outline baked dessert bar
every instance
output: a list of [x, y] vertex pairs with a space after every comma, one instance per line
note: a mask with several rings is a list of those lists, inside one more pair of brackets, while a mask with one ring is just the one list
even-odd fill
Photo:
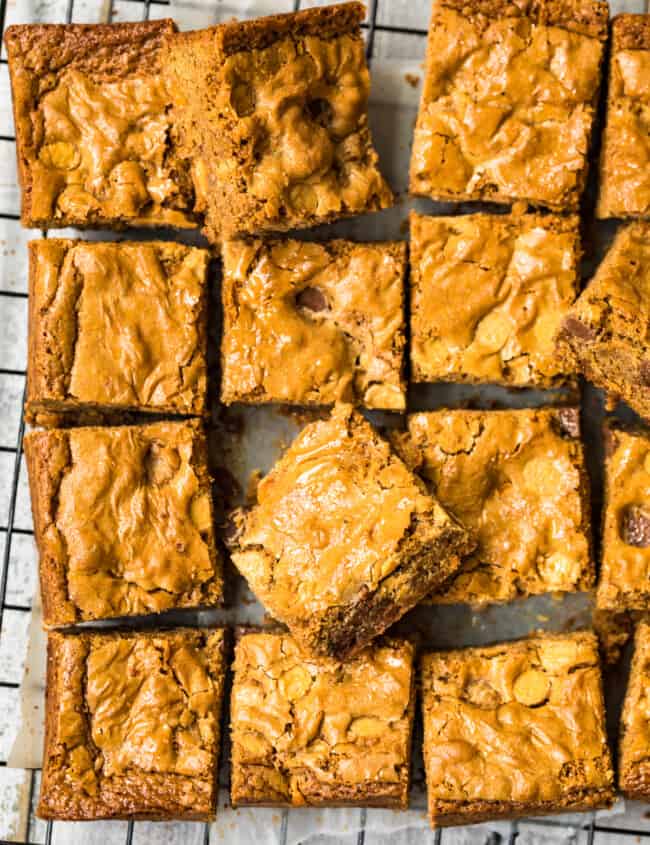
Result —
[[430, 820], [433, 827], [476, 823], [494, 819], [584, 810], [611, 805], [614, 797], [612, 764], [606, 738], [602, 684], [596, 636], [587, 632], [562, 635], [549, 635], [493, 646], [424, 655], [422, 663], [424, 750]]
[[188, 164], [180, 155], [175, 142], [176, 131], [170, 116], [170, 95], [162, 75], [161, 50], [164, 40], [176, 31], [171, 19], [147, 22], [100, 25], [23, 25], [8, 27], [5, 36], [12, 86], [19, 174], [22, 190], [22, 223], [26, 226], [44, 228], [71, 226], [121, 228], [127, 225], [165, 225], [186, 228], [195, 226], [194, 195]]
[[650, 609], [650, 433], [641, 429], [624, 430], [610, 425], [605, 427], [606, 464], [601, 567], [596, 603], [599, 608], [613, 611]]
[[634, 654], [620, 723], [619, 772], [619, 788], [626, 797], [647, 802], [650, 798], [650, 724], [648, 720], [650, 689], [650, 625], [646, 622], [641, 622], [636, 629]]
[[393, 205], [393, 194], [379, 171], [368, 125], [367, 106], [370, 82], [360, 25], [366, 11], [362, 3], [352, 2], [241, 22], [228, 23], [209, 29], [182, 34], [169, 41], [169, 53], [164, 62], [174, 97], [174, 119], [180, 128], [185, 154], [193, 159], [193, 173], [198, 202], [206, 215], [205, 235], [214, 242], [242, 233], [254, 234], [269, 230], [280, 231], [313, 225]]
[[434, 0], [428, 40], [426, 75], [413, 143], [410, 176], [410, 192], [440, 200], [478, 200], [508, 203], [519, 200], [558, 211], [577, 210], [586, 179], [587, 159], [600, 81], [602, 58], [607, 37], [608, 3], [599, 0]]
[[613, 217], [650, 217], [650, 153], [647, 140], [650, 135], [650, 20], [647, 14], [622, 14], [613, 19], [610, 55], [607, 112], [600, 163], [600, 177], [597, 216], [602, 218]]
[[24, 442], [34, 519], [35, 538], [40, 554], [40, 573], [44, 625], [59, 626], [84, 621], [158, 612], [174, 608], [221, 604], [222, 596], [221, 560], [215, 544], [206, 440], [198, 421], [157, 423], [145, 426], [86, 428], [29, 432]]
[[432, 491], [444, 507], [460, 521], [477, 540], [476, 549], [465, 559], [458, 573], [432, 597], [434, 602], [480, 604], [509, 601], [519, 597], [551, 592], [588, 590], [594, 586], [595, 574], [591, 550], [589, 482], [580, 435], [579, 408], [496, 410], [445, 410], [409, 415], [407, 436], [395, 440], [405, 461], [429, 483]]
[[223, 295], [224, 326], [222, 349], [222, 402], [277, 402], [304, 405], [328, 405], [340, 399], [371, 408], [404, 410], [406, 389], [403, 373], [404, 329], [404, 279], [406, 267], [406, 245], [402, 243], [357, 243], [341, 240], [313, 243], [291, 240], [235, 240], [223, 245]]
[[233, 805], [301, 806], [306, 805], [335, 806], [354, 805], [406, 809], [408, 802], [411, 736], [415, 698], [413, 646], [404, 640], [381, 639], [344, 664], [330, 658], [306, 657], [289, 635], [254, 632], [243, 635], [236, 646], [231, 706], [231, 799]]
[[554, 347], [554, 337], [563, 317], [578, 295], [580, 250], [579, 218], [550, 215], [493, 215], [484, 213], [453, 217], [428, 217], [411, 214], [411, 364], [413, 381], [492, 382], [514, 387], [555, 387], [571, 381], [572, 368], [563, 365]]
[[66, 420], [120, 418], [128, 412], [138, 412], [199, 415], [206, 411], [207, 373], [206, 354], [209, 251], [174, 243], [111, 243], [50, 239], [29, 242], [30, 274], [28, 376], [26, 407], [28, 420], [48, 424]]
[[457, 570], [460, 556], [473, 548], [464, 529], [427, 493], [423, 482], [415, 476], [362, 416], [349, 405], [336, 405], [330, 417], [307, 425], [257, 488], [257, 504], [233, 511], [229, 543], [233, 561], [259, 599], [275, 619], [286, 624], [298, 642], [309, 653], [345, 660], [353, 655]]
[[563, 320], [558, 337], [559, 350], [569, 366], [578, 366], [586, 378], [615, 398], [622, 398], [640, 415], [650, 419], [650, 350], [648, 340], [648, 327], [650, 320], [650, 224], [638, 221], [619, 231], [611, 247], [592, 280]]
[[216, 810], [220, 725], [225, 673], [224, 630], [180, 628], [170, 631], [50, 633], [48, 641], [45, 744], [42, 781], [37, 814], [42, 819], [81, 820], [109, 819], [206, 820], [214, 817]]

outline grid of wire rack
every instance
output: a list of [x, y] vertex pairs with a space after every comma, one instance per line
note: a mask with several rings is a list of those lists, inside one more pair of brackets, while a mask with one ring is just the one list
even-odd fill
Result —
[[[6, 525], [0, 527], [5, 536], [5, 541], [0, 569], [0, 636], [6, 611], [30, 614], [32, 609], [28, 606], [9, 603], [6, 599], [12, 539], [17, 534], [33, 534], [32, 530], [15, 527], [15, 522], [24, 430], [24, 420], [21, 413], [15, 447], [0, 445], [0, 451], [13, 456], [13, 463]], [[376, 32], [383, 32], [401, 35], [427, 36], [426, 30], [412, 27], [381, 24], [378, 15], [380, 3], [390, 3], [392, 0], [368, 0], [368, 16], [362, 26], [365, 30], [367, 59], [371, 63], [373, 56]], [[650, 840], [650, 830], [628, 829], [597, 822], [594, 813], [584, 814], [584, 821], [578, 826], [585, 837], [586, 845], [593, 845], [597, 833], [619, 837]], [[28, 815], [25, 837], [18, 845], [37, 845], [30, 837], [33, 824], [33, 801], [36, 782], [36, 770], [31, 770], [29, 786]], [[511, 822], [507, 836], [494, 832], [486, 834], [486, 845], [514, 845], [519, 835], [519, 822]], [[142, 20], [149, 20], [152, 6], [170, 6], [170, 0], [133, 0], [142, 6]], [[550, 829], [571, 829], [563, 821], [552, 819], [535, 819], [534, 824]], [[286, 845], [287, 838], [289, 811], [285, 809], [282, 813], [279, 837], [281, 845]], [[0, 288], [0, 301], [11, 298], [27, 298], [26, 292]], [[26, 370], [0, 367], [0, 376], [15, 376], [26, 380]], [[364, 845], [365, 837], [366, 812], [362, 810], [356, 845]], [[4, 35], [8, 0], [0, 0], [0, 34]], [[136, 821], [128, 821], [125, 834], [125, 845], [132, 845]], [[70, 23], [73, 18], [75, 0], [66, 0], [65, 22]], [[48, 845], [52, 842], [54, 823], [49, 820], [45, 827], [44, 842]], [[211, 823], [204, 823], [202, 837], [204, 845], [211, 845]], [[19, 689], [19, 683], [0, 677], [0, 689]], [[19, 215], [0, 211], [0, 220], [20, 221]], [[438, 829], [433, 837], [436, 845], [444, 843], [444, 832]], [[15, 144], [15, 137], [0, 133], [0, 141]], [[114, 0], [109, 0], [107, 20], [112, 21]], [[293, 0], [294, 11], [300, 9], [301, 0]], [[7, 65], [7, 59], [2, 55], [0, 65]], [[0, 760], [0, 766], [6, 766], [6, 760]], [[1, 845], [9, 840], [0, 840]], [[44, 231], [41, 236], [48, 237]]]

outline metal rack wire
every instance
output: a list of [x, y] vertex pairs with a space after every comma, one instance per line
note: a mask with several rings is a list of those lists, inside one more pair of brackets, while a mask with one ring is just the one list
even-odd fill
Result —
[[[24, 421], [21, 414], [15, 447], [0, 446], [0, 452], [14, 455], [7, 522], [0, 530], [5, 533], [5, 544], [0, 567], [0, 634], [2, 633], [5, 611], [31, 613], [31, 607], [6, 602], [12, 539], [17, 534], [33, 534], [31, 530], [16, 527], [15, 522], [24, 429]], [[411, 27], [386, 25], [379, 22], [378, 13], [381, 0], [369, 0], [367, 21], [362, 25], [366, 32], [366, 50], [368, 61], [372, 62], [376, 32], [383, 32], [401, 35], [427, 36], [426, 30]], [[596, 833], [650, 840], [650, 830], [638, 830], [615, 827], [597, 823], [593, 814], [584, 814], [584, 821], [581, 827], [587, 845], [593, 845]], [[486, 845], [513, 845], [520, 834], [520, 823], [512, 821], [506, 838], [495, 832], [487, 835]], [[24, 840], [19, 845], [35, 845], [29, 837], [33, 833], [31, 812], [37, 772], [32, 771], [30, 775], [28, 804], [30, 811]], [[168, 6], [171, 0], [132, 0], [142, 6], [142, 20], [149, 20], [152, 5]], [[280, 830], [280, 844], [286, 845], [288, 832], [289, 810], [284, 810], [281, 817]], [[568, 829], [562, 821], [552, 819], [535, 819], [535, 824], [550, 829]], [[27, 292], [0, 289], [0, 306], [3, 300], [14, 298], [27, 299]], [[357, 845], [364, 845], [367, 814], [363, 809], [360, 818], [360, 829], [357, 836]], [[26, 369], [10, 369], [0, 366], [0, 376], [14, 376], [26, 379]], [[4, 34], [7, 6], [7, 0], [0, 0], [0, 33]], [[134, 821], [129, 821], [125, 835], [125, 845], [132, 845], [134, 834]], [[75, 0], [67, 0], [65, 18], [66, 23], [72, 22]], [[45, 844], [51, 845], [54, 827], [54, 823], [49, 821], [45, 829]], [[6, 680], [0, 676], [0, 689], [17, 689], [20, 685], [14, 681]], [[208, 822], [203, 827], [203, 845], [210, 845], [211, 828]], [[0, 212], [0, 219], [18, 221], [20, 215]], [[0, 142], [15, 143], [15, 138], [7, 135], [0, 135]], [[437, 831], [434, 840], [437, 845], [444, 841], [443, 831]], [[113, 18], [113, 0], [109, 0], [108, 21]], [[301, 0], [294, 0], [293, 6], [296, 11], [300, 9]], [[7, 65], [7, 59], [0, 56], [0, 65]], [[0, 766], [6, 766], [6, 761], [0, 760]]]

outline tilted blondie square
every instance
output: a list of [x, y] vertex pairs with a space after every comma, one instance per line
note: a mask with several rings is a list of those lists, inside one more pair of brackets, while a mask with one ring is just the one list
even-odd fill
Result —
[[5, 37], [11, 75], [19, 173], [22, 190], [22, 221], [25, 226], [44, 228], [73, 226], [122, 228], [127, 225], [166, 225], [184, 228], [197, 226], [189, 164], [180, 156], [175, 141], [176, 131], [170, 116], [170, 95], [162, 75], [161, 50], [164, 40], [176, 31], [171, 19], [147, 22], [98, 25], [23, 25], [8, 27]]
[[424, 733], [424, 751], [430, 819], [433, 827], [478, 823], [486, 820], [587, 810], [611, 805], [614, 797], [612, 764], [606, 736], [604, 705], [597, 639], [591, 632], [562, 635], [548, 635], [500, 645], [424, 655], [422, 662]]
[[650, 217], [650, 152], [647, 139], [650, 135], [650, 19], [647, 14], [622, 14], [613, 19], [609, 67], [607, 111], [600, 162], [600, 177], [597, 216], [601, 218], [616, 217]]
[[572, 369], [558, 357], [553, 340], [563, 318], [579, 293], [579, 263], [581, 254], [578, 218], [531, 214], [492, 215], [484, 213], [452, 217], [428, 217], [411, 214], [411, 365], [414, 382], [446, 381], [476, 383], [492, 382], [514, 387], [534, 386], [548, 388], [571, 383]]
[[510, 601], [519, 597], [558, 591], [571, 592], [593, 588], [595, 577], [590, 530], [590, 489], [580, 435], [579, 408], [514, 410], [445, 410], [409, 415], [407, 436], [397, 435], [394, 442], [407, 463], [431, 485], [432, 493], [477, 539], [477, 548], [463, 560], [460, 571], [440, 590], [431, 597], [434, 602], [480, 604]]
[[284, 240], [228, 241], [222, 249], [224, 272], [222, 291], [224, 318], [222, 349], [222, 402], [278, 402], [302, 405], [326, 405], [341, 400], [372, 408], [404, 410], [406, 387], [403, 373], [404, 331], [404, 279], [406, 268], [406, 245], [402, 243], [357, 243], [341, 240], [318, 243]]
[[336, 405], [330, 418], [307, 425], [257, 488], [257, 504], [233, 511], [229, 543], [234, 563], [247, 580], [253, 592], [275, 618], [287, 625], [301, 646], [311, 654], [345, 659], [357, 652], [456, 571], [460, 556], [473, 546], [464, 529], [426, 491], [424, 483], [410, 471], [367, 421], [348, 405]]
[[206, 215], [205, 234], [215, 243], [237, 234], [305, 227], [393, 205], [393, 194], [379, 171], [368, 124], [367, 106], [370, 82], [360, 25], [366, 11], [361, 3], [354, 2], [227, 24], [170, 38], [165, 65], [174, 99], [174, 119], [180, 128], [185, 154], [193, 159], [193, 174], [198, 200]]
[[564, 318], [558, 334], [558, 347], [560, 354], [567, 362], [566, 366], [577, 366], [587, 379], [616, 399], [621, 398], [643, 417], [650, 420], [650, 344], [648, 336], [650, 321], [650, 224], [638, 221], [619, 231], [609, 251], [591, 281]]
[[174, 243], [111, 243], [48, 239], [29, 242], [30, 274], [28, 370], [26, 408], [28, 420], [46, 424], [83, 419], [116, 420], [130, 412], [200, 415], [206, 412], [207, 374], [206, 351], [209, 251]]
[[224, 630], [180, 628], [171, 631], [51, 633], [48, 639], [45, 742], [42, 780], [37, 815], [44, 819], [79, 820], [111, 819], [208, 820], [216, 814], [220, 725], [225, 673]]
[[650, 432], [639, 428], [626, 430], [609, 425], [605, 429], [605, 483], [601, 563], [596, 605], [601, 609], [611, 611], [636, 610], [650, 611]]
[[30, 485], [36, 542], [39, 550], [44, 625], [59, 626], [84, 621], [158, 612], [175, 608], [221, 604], [223, 591], [220, 555], [216, 547], [206, 441], [199, 422], [161, 422], [145, 426], [86, 428], [29, 432], [24, 443]]
[[304, 656], [293, 638], [284, 634], [250, 633], [243, 635], [236, 646], [231, 704], [231, 799], [234, 806], [255, 805], [278, 806], [367, 806], [405, 809], [408, 805], [411, 741], [415, 696], [414, 646], [402, 639], [381, 639], [344, 664], [330, 658]]
[[434, 0], [428, 40], [426, 76], [413, 143], [410, 176], [410, 192], [441, 200], [479, 200], [509, 203], [517, 199], [558, 211], [577, 210], [586, 179], [587, 159], [600, 81], [600, 70], [607, 35], [608, 5], [604, 0]]
[[650, 797], [650, 624], [641, 621], [636, 630], [634, 655], [630, 672], [620, 725], [619, 760], [618, 768], [619, 776], [619, 789], [628, 798], [648, 802]]

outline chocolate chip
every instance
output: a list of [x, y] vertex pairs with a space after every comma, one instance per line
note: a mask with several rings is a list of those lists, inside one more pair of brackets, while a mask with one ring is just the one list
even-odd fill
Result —
[[592, 340], [596, 338], [596, 332], [591, 327], [586, 325], [579, 320], [573, 317], [567, 317], [564, 321], [562, 327], [563, 332], [583, 340]]
[[298, 306], [315, 312], [319, 312], [328, 309], [328, 302], [322, 291], [313, 287], [306, 287], [296, 296], [296, 302]]
[[560, 431], [560, 434], [572, 438], [579, 438], [580, 434], [580, 414], [578, 408], [570, 407], [572, 408], [560, 408], [557, 419]]
[[620, 532], [622, 540], [628, 545], [640, 548], [645, 548], [650, 547], [650, 512], [642, 505], [633, 504], [626, 507], [622, 515]]

